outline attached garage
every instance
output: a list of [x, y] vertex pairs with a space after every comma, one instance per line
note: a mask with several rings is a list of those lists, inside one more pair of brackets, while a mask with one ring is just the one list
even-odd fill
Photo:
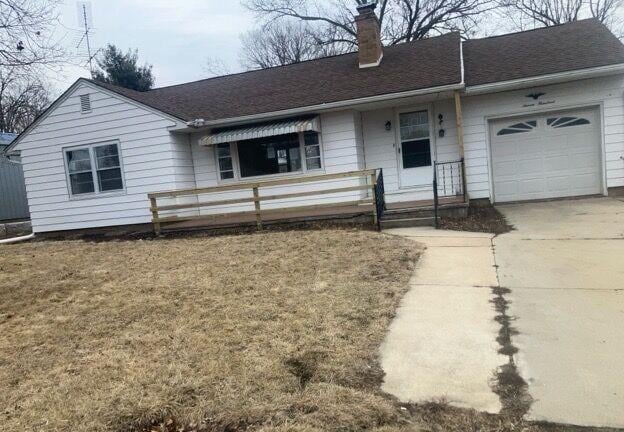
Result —
[[570, 111], [554, 112], [523, 117], [507, 118], [490, 122], [490, 134], [494, 201], [503, 202], [599, 194], [603, 192], [600, 117], [598, 108], [589, 108]]

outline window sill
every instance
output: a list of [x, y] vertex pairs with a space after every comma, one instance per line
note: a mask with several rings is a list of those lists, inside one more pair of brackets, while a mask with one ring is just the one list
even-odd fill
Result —
[[101, 198], [105, 198], [121, 196], [127, 195], [126, 189], [122, 190], [100, 193], [94, 193], [75, 195], [69, 195], [70, 201], [74, 201], [91, 200]]

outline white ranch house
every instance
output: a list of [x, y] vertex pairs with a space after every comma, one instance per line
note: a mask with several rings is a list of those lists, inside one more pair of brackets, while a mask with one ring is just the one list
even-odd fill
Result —
[[[439, 195], [491, 203], [610, 193], [624, 188], [624, 47], [606, 28], [595, 20], [465, 42], [455, 33], [392, 47], [381, 47], [373, 8], [363, 8], [358, 18], [360, 52], [278, 68], [215, 78], [141, 93], [80, 78], [16, 140], [11, 149], [21, 154], [34, 233], [133, 225], [151, 224], [153, 216], [148, 198], [150, 193], [218, 187], [160, 199], [161, 218], [249, 212], [254, 221], [253, 187], [239, 189], [236, 185], [269, 181], [275, 182], [259, 191], [263, 209], [274, 210], [305, 205], [318, 211], [323, 205], [344, 203], [369, 205], [372, 191], [360, 185], [382, 172], [387, 206], [432, 200], [435, 163], [452, 162], [438, 167]], [[365, 172], [348, 178], [339, 175], [351, 172]], [[339, 192], [313, 194], [331, 188]]]

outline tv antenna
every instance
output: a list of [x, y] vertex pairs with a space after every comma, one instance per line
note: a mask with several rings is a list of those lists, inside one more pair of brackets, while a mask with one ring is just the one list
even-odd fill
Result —
[[88, 64], [91, 76], [93, 78], [93, 60], [99, 51], [92, 53], [90, 36], [93, 30], [93, 21], [91, 3], [88, 1], [79, 1], [76, 3], [77, 9], [77, 14], [78, 24], [81, 28], [82, 33], [76, 47], [79, 51], [84, 42], [87, 50]]

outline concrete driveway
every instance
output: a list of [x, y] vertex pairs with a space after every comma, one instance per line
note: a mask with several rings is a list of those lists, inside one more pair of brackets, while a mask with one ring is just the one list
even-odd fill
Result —
[[596, 198], [588, 199], [498, 206], [516, 230], [492, 239], [500, 286], [512, 290], [506, 297], [510, 302], [510, 314], [515, 317], [514, 325], [519, 334], [512, 339], [519, 351], [515, 358], [520, 373], [529, 384], [529, 392], [534, 400], [528, 416], [533, 419], [581, 425], [624, 427], [624, 200]]
[[426, 246], [410, 283], [411, 289], [403, 299], [381, 350], [381, 363], [386, 374], [383, 389], [407, 403], [443, 399], [454, 405], [497, 413], [503, 405], [492, 389], [502, 368], [509, 365], [510, 357], [499, 353], [499, 314], [494, 307], [501, 292], [508, 304], [505, 314], [519, 333], [511, 338], [519, 352], [512, 357], [519, 372], [528, 383], [528, 391], [533, 400], [528, 418], [577, 425], [624, 427], [624, 199], [595, 198], [589, 199], [499, 206], [516, 230], [500, 236], [422, 228], [388, 229], [387, 234], [400, 235]]

